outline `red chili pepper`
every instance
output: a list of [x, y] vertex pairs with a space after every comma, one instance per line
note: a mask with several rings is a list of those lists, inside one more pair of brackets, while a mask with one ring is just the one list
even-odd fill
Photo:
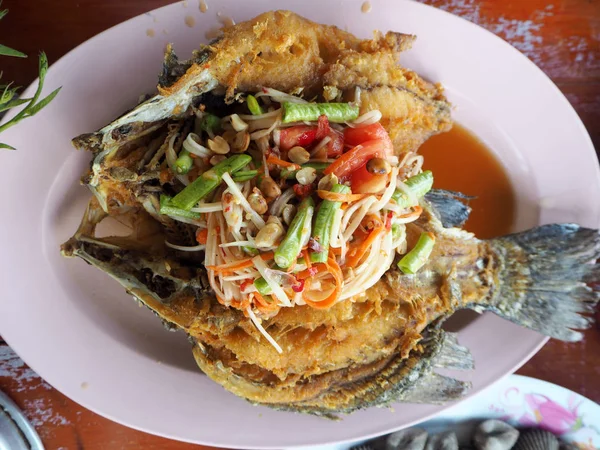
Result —
[[392, 224], [393, 212], [389, 211], [386, 218], [385, 227], [387, 231], [391, 230], [392, 226]]
[[292, 286], [292, 290], [297, 293], [304, 291], [305, 281], [304, 279], [300, 279], [297, 284], [293, 285]]
[[295, 184], [293, 187], [295, 193], [298, 197], [303, 198], [307, 197], [309, 195], [313, 192], [314, 188], [312, 185], [307, 185]]
[[243, 281], [240, 286], [240, 291], [243, 293], [245, 293], [246, 288], [252, 284], [253, 284], [253, 281], [250, 279]]

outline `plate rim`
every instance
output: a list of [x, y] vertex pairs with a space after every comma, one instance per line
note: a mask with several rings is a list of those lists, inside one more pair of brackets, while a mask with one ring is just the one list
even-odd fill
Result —
[[[576, 122], [581, 135], [587, 142], [588, 150], [592, 150], [592, 156], [597, 160], [592, 140], [584, 125], [576, 111], [555, 83], [537, 66], [526, 56], [500, 37], [473, 22], [430, 5], [406, 0], [402, 0], [397, 3], [411, 3], [413, 7], [436, 10], [461, 21], [463, 26], [471, 26], [484, 31], [498, 40], [512, 48], [513, 53], [517, 53], [528, 62], [531, 68], [544, 77], [546, 84], [551, 85], [564, 107], [569, 109], [571, 114]], [[83, 406], [100, 415], [123, 425], [151, 434], [191, 443], [199, 443], [227, 448], [237, 448], [225, 446], [221, 443], [217, 442], [192, 440], [152, 430], [121, 420], [110, 413], [98, 410], [80, 397], [68, 395], [60, 389], [53, 385], [59, 391]], [[54, 67], [88, 44], [129, 24], [138, 20], [145, 15], [172, 8], [177, 4], [182, 2], [177, 1], [149, 11], [145, 12], [123, 21], [97, 34], [78, 45], [62, 56], [51, 65], [49, 71]], [[505, 378], [508, 374], [488, 385], [477, 389], [472, 389], [467, 396], [456, 403], [446, 405], [433, 413], [424, 417], [418, 421], [403, 424], [402, 427], [409, 426], [419, 422], [428, 420], [457, 404], [467, 401], [484, 390]], [[540, 335], [538, 340], [528, 353], [527, 357], [516, 363], [510, 373], [515, 371], [529, 360], [549, 339]], [[366, 438], [374, 437], [383, 433], [387, 433], [397, 428], [392, 427], [384, 431], [362, 435]], [[39, 79], [37, 78], [23, 91], [22, 96], [34, 89]], [[0, 123], [10, 120], [18, 111], [12, 110], [5, 115]], [[346, 443], [356, 441], [352, 438], [326, 441], [328, 443]], [[257, 446], [250, 445], [246, 448], [280, 448], [276, 445]], [[600, 168], [596, 167], [596, 177], [595, 182], [600, 185]], [[3, 335], [7, 343], [16, 351], [19, 345], [14, 346], [10, 339]], [[286, 448], [297, 448], [305, 446], [306, 444], [287, 445]], [[24, 359], [31, 368], [36, 368]]]

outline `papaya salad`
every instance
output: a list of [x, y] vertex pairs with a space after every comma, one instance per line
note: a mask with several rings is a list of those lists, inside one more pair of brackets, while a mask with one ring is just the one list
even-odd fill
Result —
[[413, 249], [407, 249], [405, 224], [416, 220], [423, 211], [418, 202], [432, 187], [433, 177], [430, 171], [422, 171], [423, 157], [414, 153], [394, 154], [391, 140], [380, 122], [381, 112], [373, 110], [359, 116], [359, 107], [353, 103], [316, 103], [266, 87], [261, 92], [241, 98], [236, 113], [221, 117], [204, 110], [197, 110], [194, 129], [188, 133], [178, 154], [173, 145], [178, 135], [172, 136], [165, 154], [168, 168], [185, 187], [172, 197], [161, 195], [160, 213], [196, 227], [197, 246], [166, 245], [178, 251], [203, 252], [210, 285], [223, 305], [242, 310], [271, 344], [281, 353], [281, 348], [262, 327], [261, 320], [274, 316], [281, 308], [305, 305], [322, 310], [361, 294], [379, 280], [399, 255], [398, 267], [406, 273], [414, 273], [426, 262], [433, 245], [433, 235], [423, 234]]

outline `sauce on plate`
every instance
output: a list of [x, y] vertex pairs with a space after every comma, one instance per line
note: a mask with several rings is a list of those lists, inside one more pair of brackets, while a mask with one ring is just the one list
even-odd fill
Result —
[[510, 233], [515, 214], [515, 194], [505, 169], [486, 145], [470, 131], [455, 123], [451, 131], [434, 136], [424, 143], [418, 151], [424, 156], [424, 169], [433, 171], [434, 177], [434, 188], [451, 190], [477, 197], [469, 202], [472, 212], [464, 228], [482, 239], [496, 237]]
[[193, 16], [189, 15], [187, 15], [184, 20], [186, 25], [189, 27], [194, 27], [195, 25], [195, 19]]

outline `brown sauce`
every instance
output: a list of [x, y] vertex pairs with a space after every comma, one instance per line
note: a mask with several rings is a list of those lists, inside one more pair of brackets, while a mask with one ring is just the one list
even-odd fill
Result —
[[483, 142], [468, 130], [456, 123], [451, 131], [434, 136], [424, 143], [418, 152], [425, 157], [424, 168], [432, 171], [434, 175], [434, 188], [458, 191], [478, 198], [470, 201], [472, 212], [464, 227], [480, 238], [492, 238], [510, 233], [515, 213], [515, 194], [505, 169]]
[[193, 16], [189, 15], [187, 15], [184, 20], [185, 24], [189, 27], [194, 27], [195, 25], [195, 19]]

